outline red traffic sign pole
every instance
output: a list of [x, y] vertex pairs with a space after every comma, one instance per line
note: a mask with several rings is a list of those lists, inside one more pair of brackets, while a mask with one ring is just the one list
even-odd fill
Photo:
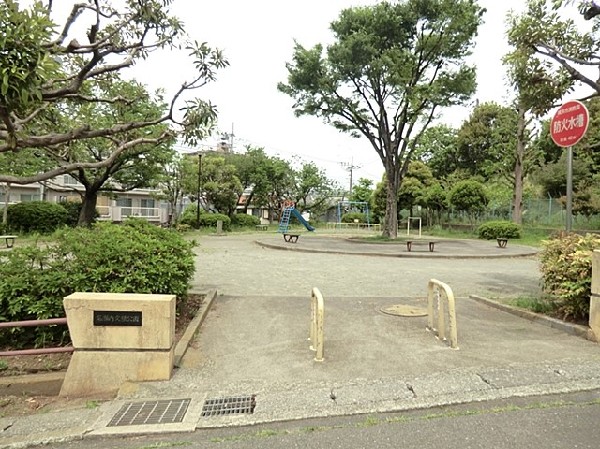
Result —
[[566, 231], [571, 233], [572, 227], [572, 208], [573, 186], [572, 172], [573, 160], [573, 151], [572, 146], [578, 143], [584, 136], [587, 130], [589, 123], [589, 113], [585, 105], [579, 101], [575, 100], [571, 100], [563, 104], [557, 111], [551, 121], [550, 128], [551, 138], [558, 147], [567, 147], [567, 192]]

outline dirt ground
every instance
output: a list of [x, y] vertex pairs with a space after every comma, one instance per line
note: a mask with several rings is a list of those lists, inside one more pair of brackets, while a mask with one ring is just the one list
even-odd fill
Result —
[[[52, 410], [84, 406], [89, 407], [95, 407], [102, 398], [95, 400], [85, 399], [69, 400], [55, 396], [37, 396], [33, 397], [23, 396], [2, 396], [0, 398], [0, 417], [28, 414]], [[56, 354], [0, 357], [0, 377], [19, 376], [41, 373], [66, 371], [71, 357], [71, 353], [60, 353]], [[178, 311], [176, 319], [176, 327], [175, 342], [179, 340], [201, 306], [203, 299], [203, 295], [190, 295], [185, 303]], [[10, 350], [10, 348], [3, 348], [2, 350]]]

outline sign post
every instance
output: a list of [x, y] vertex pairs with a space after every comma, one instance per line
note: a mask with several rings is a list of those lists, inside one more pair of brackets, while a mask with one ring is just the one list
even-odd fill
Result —
[[566, 232], [571, 232], [572, 228], [572, 207], [573, 185], [572, 173], [573, 159], [573, 146], [579, 142], [583, 137], [587, 130], [589, 122], [589, 112], [584, 104], [577, 100], [573, 100], [565, 103], [558, 109], [551, 121], [550, 127], [550, 131], [552, 139], [557, 146], [567, 148], [567, 190]]

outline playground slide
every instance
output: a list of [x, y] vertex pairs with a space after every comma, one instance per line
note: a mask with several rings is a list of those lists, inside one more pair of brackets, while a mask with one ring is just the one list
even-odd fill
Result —
[[291, 213], [297, 218], [300, 223], [306, 227], [308, 231], [315, 231], [315, 228], [308, 223], [302, 216], [297, 209], [295, 209], [295, 208], [291, 210]]

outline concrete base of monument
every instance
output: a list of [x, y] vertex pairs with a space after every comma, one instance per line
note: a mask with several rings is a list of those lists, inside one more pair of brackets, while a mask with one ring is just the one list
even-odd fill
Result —
[[173, 350], [167, 351], [113, 351], [109, 352], [103, 351], [74, 351], [59, 395], [63, 397], [76, 397], [116, 395], [121, 385], [126, 382], [131, 381], [140, 382], [170, 380], [173, 366]]

